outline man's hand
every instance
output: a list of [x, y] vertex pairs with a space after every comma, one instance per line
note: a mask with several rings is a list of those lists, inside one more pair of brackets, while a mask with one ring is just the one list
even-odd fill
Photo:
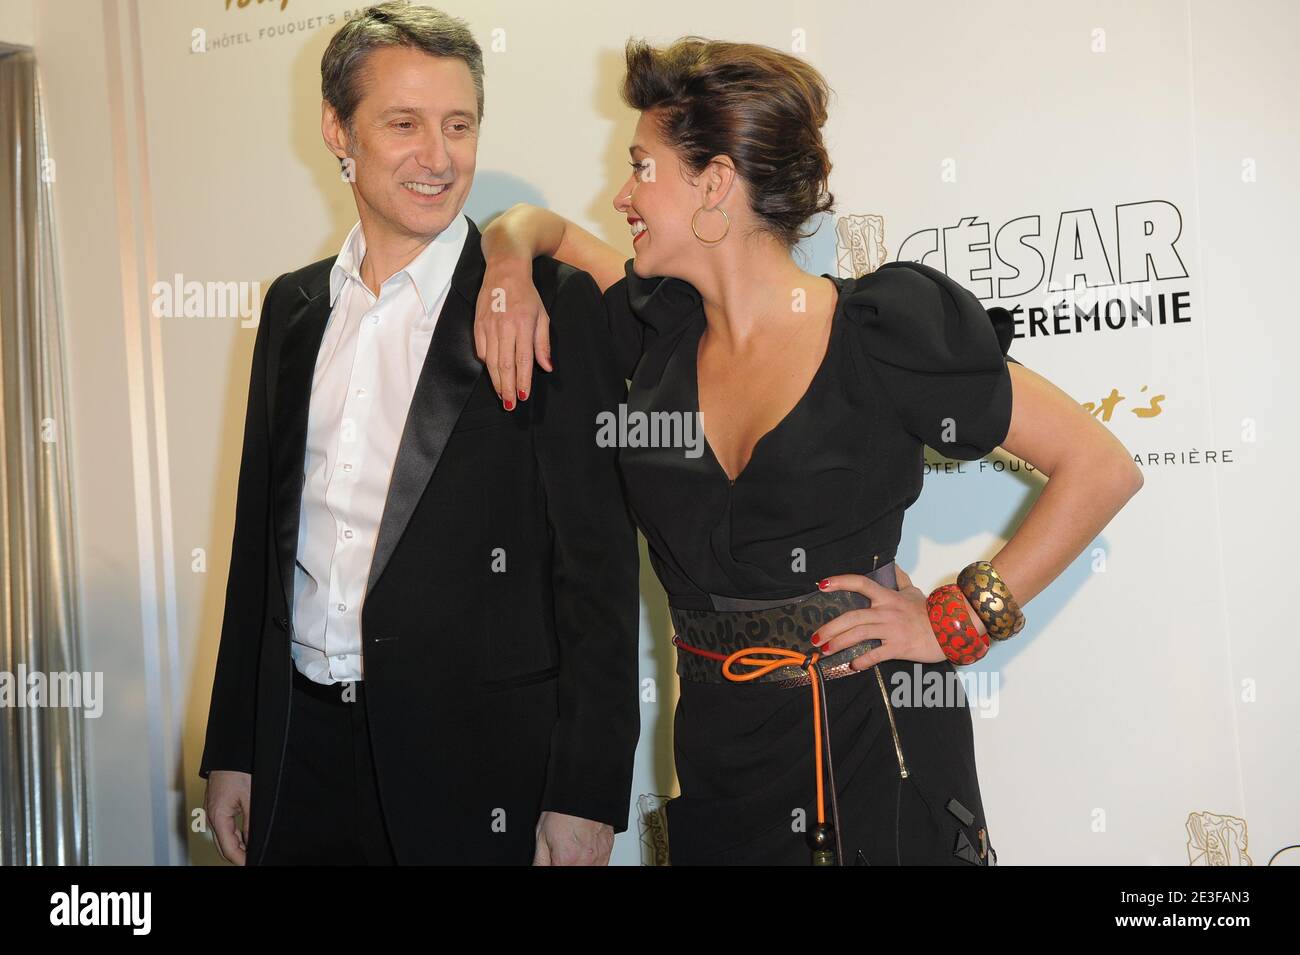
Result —
[[556, 812], [544, 811], [539, 818], [536, 833], [536, 847], [534, 865], [608, 865], [614, 839], [613, 829], [610, 825]]
[[[214, 835], [217, 848], [223, 859], [236, 865], [245, 865], [250, 811], [251, 775], [240, 771], [226, 771], [212, 770], [208, 777], [204, 806], [209, 828]], [[236, 815], [242, 816], [242, 828], [236, 825]]]

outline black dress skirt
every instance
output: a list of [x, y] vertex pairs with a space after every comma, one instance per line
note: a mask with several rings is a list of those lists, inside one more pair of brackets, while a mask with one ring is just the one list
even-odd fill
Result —
[[[758, 441], [743, 472], [729, 480], [698, 426], [697, 350], [706, 322], [698, 293], [680, 279], [639, 277], [628, 260], [625, 277], [606, 291], [605, 302], [615, 353], [631, 383], [625, 420], [652, 423], [638, 433], [629, 426], [619, 451], [629, 506], [648, 543], [651, 562], [674, 608], [711, 609], [714, 595], [763, 601], [809, 593], [827, 575], [865, 573], [894, 559], [905, 511], [921, 493], [925, 444], [958, 461], [977, 459], [999, 446], [1008, 432], [1011, 412], [1010, 317], [1002, 309], [985, 310], [974, 296], [938, 270], [917, 263], [891, 263], [859, 279], [834, 279], [840, 291], [826, 354], [804, 395], [784, 419]], [[992, 858], [975, 767], [971, 714], [957, 680], [949, 678], [946, 705], [902, 706], [918, 676], [933, 682], [956, 673], [951, 663], [890, 662], [825, 684], [845, 864], [985, 864]], [[808, 687], [683, 681], [674, 720], [674, 753], [681, 794], [667, 804], [671, 864], [809, 864], [804, 832], [816, 817], [812, 714]], [[678, 421], [675, 442], [655, 441]]]

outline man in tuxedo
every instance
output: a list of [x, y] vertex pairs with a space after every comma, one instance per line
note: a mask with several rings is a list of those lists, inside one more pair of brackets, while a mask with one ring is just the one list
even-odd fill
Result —
[[637, 686], [638, 562], [634, 530], [622, 495], [614, 448], [597, 446], [596, 417], [625, 401], [596, 284], [589, 275], [542, 257], [533, 274], [569, 360], [522, 403], [500, 401], [473, 348], [473, 314], [484, 272], [479, 230], [462, 212], [473, 179], [483, 100], [481, 51], [463, 22], [428, 8], [391, 3], [368, 9], [341, 28], [322, 57], [322, 135], [350, 181], [359, 217], [338, 255], [278, 277], [266, 294], [254, 346], [224, 618], [202, 763], [208, 817], [223, 857], [239, 864], [603, 863], [628, 818], [633, 756], [639, 729]]

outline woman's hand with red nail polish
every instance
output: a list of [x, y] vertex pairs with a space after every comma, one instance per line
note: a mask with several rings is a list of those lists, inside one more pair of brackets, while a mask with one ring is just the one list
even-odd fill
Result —
[[860, 593], [870, 601], [870, 607], [847, 611], [819, 627], [816, 634], [823, 640], [817, 650], [827, 656], [868, 639], [882, 640], [882, 644], [854, 659], [850, 665], [853, 669], [861, 670], [892, 659], [920, 662], [939, 662], [947, 659], [930, 625], [926, 594], [916, 587], [900, 568], [896, 572], [899, 589], [893, 590], [864, 575], [852, 574], [834, 575], [818, 583], [824, 592], [849, 591]]

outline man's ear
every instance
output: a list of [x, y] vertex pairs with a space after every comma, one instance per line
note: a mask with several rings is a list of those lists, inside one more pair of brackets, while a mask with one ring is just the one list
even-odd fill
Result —
[[339, 121], [338, 117], [333, 107], [328, 101], [322, 100], [322, 137], [328, 149], [341, 161], [349, 155], [349, 145], [344, 127]]
[[322, 101], [322, 136], [329, 150], [334, 154], [340, 165], [340, 176], [344, 182], [356, 182], [356, 159], [347, 129], [340, 121], [334, 109], [327, 101]]

